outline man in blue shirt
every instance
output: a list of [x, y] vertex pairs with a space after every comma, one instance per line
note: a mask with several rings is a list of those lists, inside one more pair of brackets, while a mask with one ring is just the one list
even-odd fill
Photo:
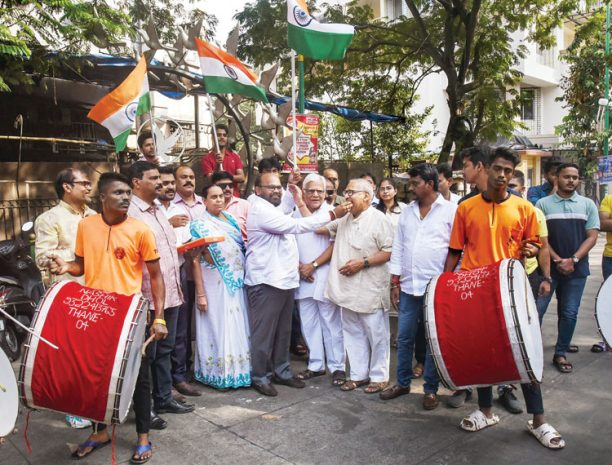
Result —
[[561, 373], [572, 373], [573, 365], [567, 361], [566, 356], [575, 328], [579, 307], [589, 271], [588, 254], [596, 242], [600, 223], [596, 205], [591, 199], [581, 196], [576, 192], [580, 176], [579, 167], [573, 163], [564, 163], [558, 166], [557, 177], [557, 192], [538, 201], [536, 206], [542, 210], [546, 216], [551, 260], [551, 275], [552, 279], [551, 294], [537, 298], [537, 306], [541, 322], [552, 296], [552, 292], [556, 292], [558, 303], [558, 334], [553, 363]]
[[537, 186], [533, 186], [528, 189], [527, 195], [527, 199], [535, 206], [539, 199], [549, 196], [553, 191], [557, 176], [557, 172], [558, 168], [562, 163], [556, 159], [550, 158], [544, 165], [544, 174], [546, 181], [542, 184]]

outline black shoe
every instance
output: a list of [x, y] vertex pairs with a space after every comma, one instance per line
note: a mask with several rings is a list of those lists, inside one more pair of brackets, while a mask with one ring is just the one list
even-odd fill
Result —
[[409, 394], [411, 389], [410, 386], [405, 387], [401, 387], [401, 386], [397, 384], [383, 390], [379, 395], [380, 400], [390, 400], [398, 397], [402, 395]]
[[184, 404], [180, 403], [173, 399], [167, 403], [161, 406], [155, 408], [157, 413], [162, 413], [183, 414], [193, 412], [195, 408], [193, 405]]
[[182, 382], [175, 384], [174, 387], [179, 393], [185, 396], [193, 396], [191, 397], [201, 396], [201, 392], [194, 386], [193, 386], [186, 382]]
[[519, 414], [523, 412], [523, 411], [517, 398], [512, 391], [513, 391], [513, 387], [507, 386], [509, 387], [504, 387], [499, 396], [499, 400], [503, 407], [509, 412], [513, 414]]
[[273, 376], [272, 378], [272, 382], [276, 384], [285, 385], [294, 388], [303, 388], [307, 385], [303, 381], [298, 379], [294, 377], [287, 379], [283, 379], [277, 376]]
[[262, 394], [266, 396], [274, 397], [278, 395], [278, 393], [276, 389], [270, 384], [262, 384], [252, 383], [252, 387], [257, 391]]
[[162, 430], [166, 428], [167, 426], [167, 421], [157, 415], [155, 412], [151, 411], [150, 424], [150, 429], [158, 430]]

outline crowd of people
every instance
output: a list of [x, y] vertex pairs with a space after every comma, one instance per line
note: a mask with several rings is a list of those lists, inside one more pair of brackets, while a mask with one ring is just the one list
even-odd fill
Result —
[[[542, 320], [554, 291], [558, 301], [558, 336], [552, 361], [559, 371], [570, 374], [573, 368], [566, 354], [576, 349], [571, 343], [582, 294], [589, 271], [588, 256], [600, 229], [609, 232], [603, 265], [605, 278], [612, 272], [612, 196], [605, 197], [598, 212], [593, 201], [578, 194], [579, 167], [572, 163], [548, 163], [546, 184], [530, 189], [524, 200], [525, 176], [515, 169], [520, 160], [513, 151], [502, 148], [472, 147], [461, 152], [464, 180], [474, 188], [462, 198], [452, 191], [453, 173], [448, 165], [419, 164], [410, 169], [409, 188], [414, 200], [408, 204], [399, 201], [397, 185], [391, 177], [378, 182], [370, 172], [349, 180], [340, 196], [338, 172], [330, 168], [304, 176], [293, 170], [283, 187], [277, 159], [261, 159], [253, 194], [242, 200], [239, 187], [245, 179], [241, 158], [227, 147], [227, 127], [217, 126], [218, 149], [202, 158], [203, 186], [196, 186], [196, 174], [190, 165], [160, 166], [149, 133], [138, 138], [142, 156], [123, 173], [102, 173], [97, 184], [100, 214], [88, 208], [95, 190], [85, 170], [76, 167], [60, 172], [54, 185], [61, 202], [36, 220], [36, 254], [38, 266], [52, 273], [52, 280], [73, 279], [93, 288], [130, 295], [142, 293], [150, 302], [149, 332], [155, 337], [140, 368], [133, 399], [138, 441], [130, 462], [143, 464], [153, 455], [148, 431], [168, 427], [161, 414], [187, 414], [195, 409], [186, 397], [202, 395], [200, 384], [222, 391], [251, 387], [266, 397], [279, 395], [275, 385], [304, 388], [308, 379], [329, 375], [331, 384], [346, 392], [360, 388], [387, 401], [410, 392], [412, 379], [424, 376], [423, 408], [430, 411], [438, 406], [439, 377], [425, 338], [423, 302], [429, 280], [445, 271], [470, 270], [508, 258], [523, 259]], [[565, 447], [564, 439], [545, 419], [541, 388], [536, 383], [521, 385], [528, 413], [533, 415], [527, 426], [543, 446], [554, 449]], [[478, 408], [459, 423], [462, 429], [476, 432], [500, 421], [492, 410], [492, 387], [478, 387]], [[81, 459], [112, 441], [105, 425], [93, 424], [93, 431], [72, 455]], [[296, 374], [291, 369], [290, 344], [297, 325], [308, 348], [308, 368]], [[511, 386], [497, 386], [503, 405], [514, 414], [523, 411]], [[176, 248], [187, 241], [208, 236], [222, 236], [224, 241], [178, 253]], [[389, 385], [391, 344], [398, 346], [396, 384]], [[455, 392], [447, 402], [457, 408], [473, 395], [470, 389]], [[389, 310], [398, 311], [397, 337], [390, 333]], [[70, 415], [66, 420], [76, 428], [90, 426], [91, 422]]]

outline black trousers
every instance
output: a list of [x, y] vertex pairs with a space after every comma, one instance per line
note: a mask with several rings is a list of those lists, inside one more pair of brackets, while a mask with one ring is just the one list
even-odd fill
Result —
[[[173, 381], [171, 371], [171, 356], [175, 343], [176, 330], [179, 311], [179, 307], [172, 307], [164, 310], [164, 316], [168, 333], [165, 339], [151, 343], [150, 363], [151, 367], [153, 399], [156, 408], [166, 404], [172, 400], [172, 393], [171, 393]], [[154, 319], [152, 311], [151, 313], [151, 322]]]
[[177, 317], [175, 342], [171, 357], [172, 365], [172, 375], [173, 383], [176, 384], [189, 381], [188, 376], [191, 369], [192, 347], [191, 334], [192, 336], [192, 317], [195, 304], [195, 286], [194, 282], [187, 279], [186, 265], [181, 266], [181, 287], [185, 302], [179, 308]]

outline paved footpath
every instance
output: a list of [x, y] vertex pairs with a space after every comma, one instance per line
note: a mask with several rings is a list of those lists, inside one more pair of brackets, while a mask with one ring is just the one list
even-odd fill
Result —
[[[317, 378], [301, 390], [279, 386], [278, 398], [267, 398], [250, 389], [224, 393], [203, 388], [203, 396], [195, 399], [197, 411], [186, 415], [164, 415], [170, 425], [165, 431], [151, 433], [155, 454], [149, 463], [169, 465], [190, 464], [232, 465], [241, 464], [299, 465], [356, 464], [396, 465], [428, 464], [563, 465], [612, 463], [612, 353], [592, 354], [588, 349], [599, 339], [593, 314], [596, 295], [602, 280], [600, 266], [603, 241], [602, 237], [591, 255], [591, 274], [583, 300], [574, 341], [580, 348], [580, 353], [570, 356], [575, 372], [569, 375], [560, 374], [551, 364], [556, 330], [556, 301], [552, 302], [543, 327], [545, 358], [544, 402], [548, 420], [564, 434], [568, 446], [563, 451], [550, 451], [543, 448], [526, 430], [527, 414], [511, 415], [500, 409], [501, 423], [478, 433], [466, 433], [457, 426], [461, 419], [477, 406], [473, 400], [455, 411], [442, 404], [433, 412], [422, 411], [422, 381], [416, 380], [412, 394], [385, 402], [360, 390], [346, 394], [332, 387], [328, 377]], [[85, 439], [87, 432], [68, 429], [61, 414], [40, 411], [31, 413], [28, 435], [33, 451], [27, 454], [23, 436], [25, 414], [22, 410], [18, 422], [18, 433], [9, 437], [7, 443], [0, 447], [0, 465], [75, 463], [68, 457], [76, 444]], [[116, 463], [128, 463], [135, 438], [133, 417], [116, 430]], [[112, 448], [106, 447], [85, 459], [86, 464], [110, 464]], [[302, 361], [294, 363], [294, 370], [305, 369]], [[392, 374], [397, 355], [392, 351]], [[441, 390], [443, 397], [450, 392]]]

